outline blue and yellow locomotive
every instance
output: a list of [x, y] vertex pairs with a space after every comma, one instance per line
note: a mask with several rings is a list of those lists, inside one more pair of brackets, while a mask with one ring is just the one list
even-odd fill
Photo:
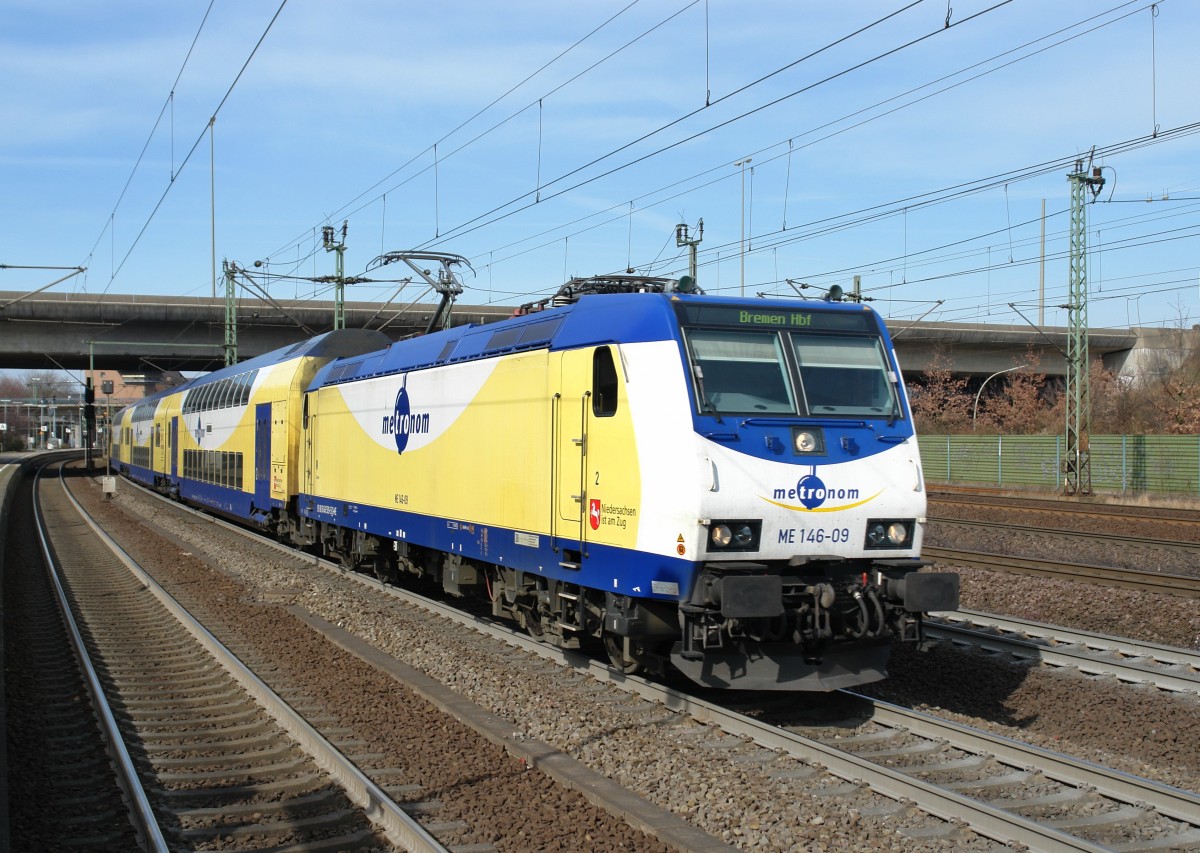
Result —
[[702, 685], [745, 689], [828, 690], [882, 679], [893, 640], [919, 641], [923, 612], [957, 608], [957, 575], [918, 572], [926, 500], [917, 445], [899, 369], [881, 318], [864, 304], [721, 298], [681, 292], [669, 281], [630, 279], [614, 282], [573, 282], [556, 297], [500, 323], [459, 327], [388, 345], [374, 333], [338, 331], [205, 377], [133, 409], [172, 443], [146, 468], [122, 457], [122, 469], [180, 497], [259, 524], [280, 538], [390, 580], [409, 573], [433, 580], [451, 594], [479, 596], [544, 641], [569, 648], [600, 640], [613, 664], [626, 671], [675, 669]]

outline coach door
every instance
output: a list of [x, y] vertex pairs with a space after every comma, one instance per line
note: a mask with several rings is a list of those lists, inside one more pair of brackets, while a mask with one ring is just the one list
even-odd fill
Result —
[[178, 416], [172, 416], [170, 423], [169, 438], [170, 470], [170, 474], [172, 481], [178, 480]]
[[256, 404], [255, 411], [254, 476], [255, 476], [254, 503], [256, 507], [265, 508], [270, 505], [270, 485], [269, 481], [271, 466], [271, 403]]
[[151, 468], [157, 478], [158, 472], [165, 472], [166, 468], [167, 455], [170, 447], [164, 441], [162, 423], [156, 419], [151, 426], [152, 442]]

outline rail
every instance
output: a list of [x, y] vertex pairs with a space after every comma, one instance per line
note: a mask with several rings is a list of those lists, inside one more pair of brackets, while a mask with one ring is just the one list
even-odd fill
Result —
[[1051, 561], [982, 552], [965, 551], [926, 546], [921, 549], [923, 558], [940, 563], [963, 567], [1085, 582], [1106, 586], [1118, 587], [1188, 598], [1200, 598], [1200, 577]]
[[413, 853], [448, 853], [447, 849], [438, 842], [371, 780], [245, 665], [156, 582], [113, 540], [101, 529], [65, 486], [60, 469], [60, 485], [71, 504], [98, 539], [104, 543], [118, 559], [186, 629], [234, 678], [302, 747], [344, 790], [348, 799], [364, 811], [367, 817], [383, 830], [389, 841]]
[[1093, 634], [1063, 627], [970, 611], [933, 612], [923, 626], [928, 638], [943, 638], [952, 642], [973, 645], [986, 650], [1035, 660], [1051, 666], [1071, 667], [1095, 675], [1108, 675], [1128, 683], [1146, 683], [1167, 691], [1200, 693], [1200, 653], [1192, 651], [1109, 636]]
[[77, 624], [56, 567], [57, 563], [49, 543], [48, 531], [41, 511], [39, 499], [43, 468], [39, 468], [35, 475], [33, 487], [33, 509], [37, 535], [43, 558], [67, 632], [99, 722], [122, 789], [126, 795], [133, 821], [148, 850], [158, 853], [166, 853], [169, 849], [125, 742]]

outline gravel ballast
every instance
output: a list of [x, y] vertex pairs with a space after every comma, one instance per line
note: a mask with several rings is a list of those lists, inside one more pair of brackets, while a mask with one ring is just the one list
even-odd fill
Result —
[[[281, 605], [294, 603], [365, 640], [511, 723], [522, 736], [546, 742], [717, 837], [743, 849], [880, 851], [889, 850], [991, 850], [994, 845], [966, 830], [916, 841], [911, 834], [937, 823], [913, 810], [877, 815], [891, 802], [866, 790], [843, 796], [825, 796], [845, 783], [788, 758], [770, 754], [749, 743], [724, 744], [722, 733], [659, 707], [640, 710], [636, 699], [588, 682], [571, 686], [554, 667], [395, 602], [271, 550], [235, 540], [206, 521], [186, 519], [125, 487], [107, 507], [91, 481], [83, 491], [106, 511], [106, 525], [126, 526], [113, 510], [121, 510], [170, 534], [175, 544], [167, 546], [151, 529], [135, 526], [121, 541], [140, 540], [135, 557], [163, 563], [178, 562], [186, 550], [196, 595], [211, 599], [213, 582], [200, 560], [217, 565], [234, 585], [224, 596], [252, 606], [255, 628], [268, 649], [291, 619]], [[1200, 776], [1200, 702], [1062, 672], [1035, 669], [944, 646], [926, 654], [904, 649], [895, 654], [891, 678], [875, 686], [873, 695], [1195, 790]], [[1131, 612], [1115, 591], [1089, 586], [1087, 596], [1056, 591], [1041, 581], [985, 572], [963, 572], [963, 606], [1063, 623], [1063, 610]], [[348, 707], [344, 713], [358, 725], [378, 727], [381, 738], [407, 724], [385, 687], [376, 704]], [[999, 609], [1006, 593], [1015, 604], [1054, 598], [1060, 611], [1052, 618]], [[1143, 617], [1166, 632], [1182, 615], [1151, 602]], [[334, 704], [347, 702], [346, 684], [313, 685]], [[457, 732], [434, 730], [427, 735], [434, 740], [459, 739]], [[805, 695], [795, 701], [821, 703], [826, 697]]]

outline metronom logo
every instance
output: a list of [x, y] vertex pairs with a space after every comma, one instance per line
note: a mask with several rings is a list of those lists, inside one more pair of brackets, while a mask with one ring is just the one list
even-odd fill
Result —
[[780, 488], [774, 489], [771, 498], [763, 498], [778, 506], [797, 511], [826, 512], [847, 509], [864, 504], [874, 499], [880, 492], [863, 498], [860, 488], [853, 487], [839, 487], [829, 486], [817, 476], [815, 470], [799, 480], [794, 487]]
[[382, 433], [386, 435], [393, 435], [398, 453], [403, 453], [407, 446], [410, 435], [419, 434], [428, 434], [430, 430], [430, 415], [426, 412], [412, 413], [407, 388], [403, 387], [397, 393], [393, 414], [382, 416]]

